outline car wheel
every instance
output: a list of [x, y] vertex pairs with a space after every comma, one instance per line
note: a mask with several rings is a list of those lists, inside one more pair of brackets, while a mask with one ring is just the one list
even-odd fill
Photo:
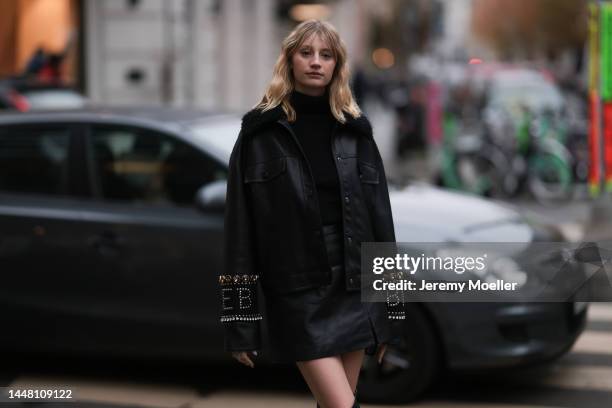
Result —
[[421, 396], [434, 381], [439, 371], [442, 359], [438, 336], [432, 325], [422, 309], [417, 304], [406, 304], [406, 320], [402, 322], [398, 331], [400, 335], [400, 342], [398, 346], [389, 346], [384, 356], [382, 364], [378, 364], [373, 356], [365, 356], [360, 375], [357, 389], [360, 401], [374, 403], [400, 403], [412, 401]]

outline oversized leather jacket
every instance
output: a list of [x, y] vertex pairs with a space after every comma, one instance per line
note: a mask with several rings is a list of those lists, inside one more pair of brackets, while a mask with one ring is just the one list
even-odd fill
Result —
[[[259, 323], [263, 316], [259, 313], [257, 294], [260, 288], [265, 295], [283, 294], [327, 284], [332, 276], [323, 239], [321, 216], [311, 169], [316, 163], [309, 164], [281, 106], [268, 111], [252, 110], [243, 117], [241, 130], [230, 158], [225, 213], [225, 245], [224, 249], [225, 271], [219, 278], [221, 293], [221, 320], [225, 326], [225, 351], [255, 350], [260, 348]], [[346, 287], [348, 291], [360, 291], [360, 246], [362, 242], [396, 242], [387, 185], [382, 161], [373, 137], [371, 125], [365, 116], [354, 118], [345, 113], [347, 120], [344, 124], [336, 122], [332, 136], [332, 149], [340, 182], [342, 201]], [[403, 318], [401, 309], [392, 310], [387, 303], [389, 318]]]

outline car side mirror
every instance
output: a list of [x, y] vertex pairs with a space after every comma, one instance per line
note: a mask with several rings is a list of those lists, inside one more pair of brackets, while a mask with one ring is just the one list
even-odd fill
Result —
[[197, 190], [195, 198], [195, 203], [197, 208], [202, 211], [209, 212], [223, 212], [225, 205], [227, 185], [227, 180], [218, 180], [204, 185]]

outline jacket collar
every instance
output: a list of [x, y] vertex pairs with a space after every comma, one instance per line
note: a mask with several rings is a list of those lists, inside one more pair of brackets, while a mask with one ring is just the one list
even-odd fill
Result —
[[[286, 121], [286, 115], [280, 105], [263, 113], [260, 109], [254, 109], [246, 113], [242, 119], [242, 132], [246, 135], [257, 131], [275, 122]], [[372, 128], [370, 122], [363, 114], [357, 118], [353, 118], [350, 114], [345, 114], [346, 120], [343, 127], [349, 128], [362, 135], [368, 137], [372, 137]]]

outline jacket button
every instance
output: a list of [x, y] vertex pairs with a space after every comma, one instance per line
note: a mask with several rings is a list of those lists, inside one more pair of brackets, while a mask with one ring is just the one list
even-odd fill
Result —
[[351, 244], [352, 242], [352, 237], [348, 236], [347, 239], [348, 243]]
[[338, 159], [336, 160], [340, 161], [341, 160], [341, 156], [339, 155], [335, 157]]
[[350, 200], [349, 196], [345, 196], [345, 202], [348, 203], [350, 202]]
[[354, 280], [351, 276], [348, 280], [349, 284], [352, 285], [354, 284]]

